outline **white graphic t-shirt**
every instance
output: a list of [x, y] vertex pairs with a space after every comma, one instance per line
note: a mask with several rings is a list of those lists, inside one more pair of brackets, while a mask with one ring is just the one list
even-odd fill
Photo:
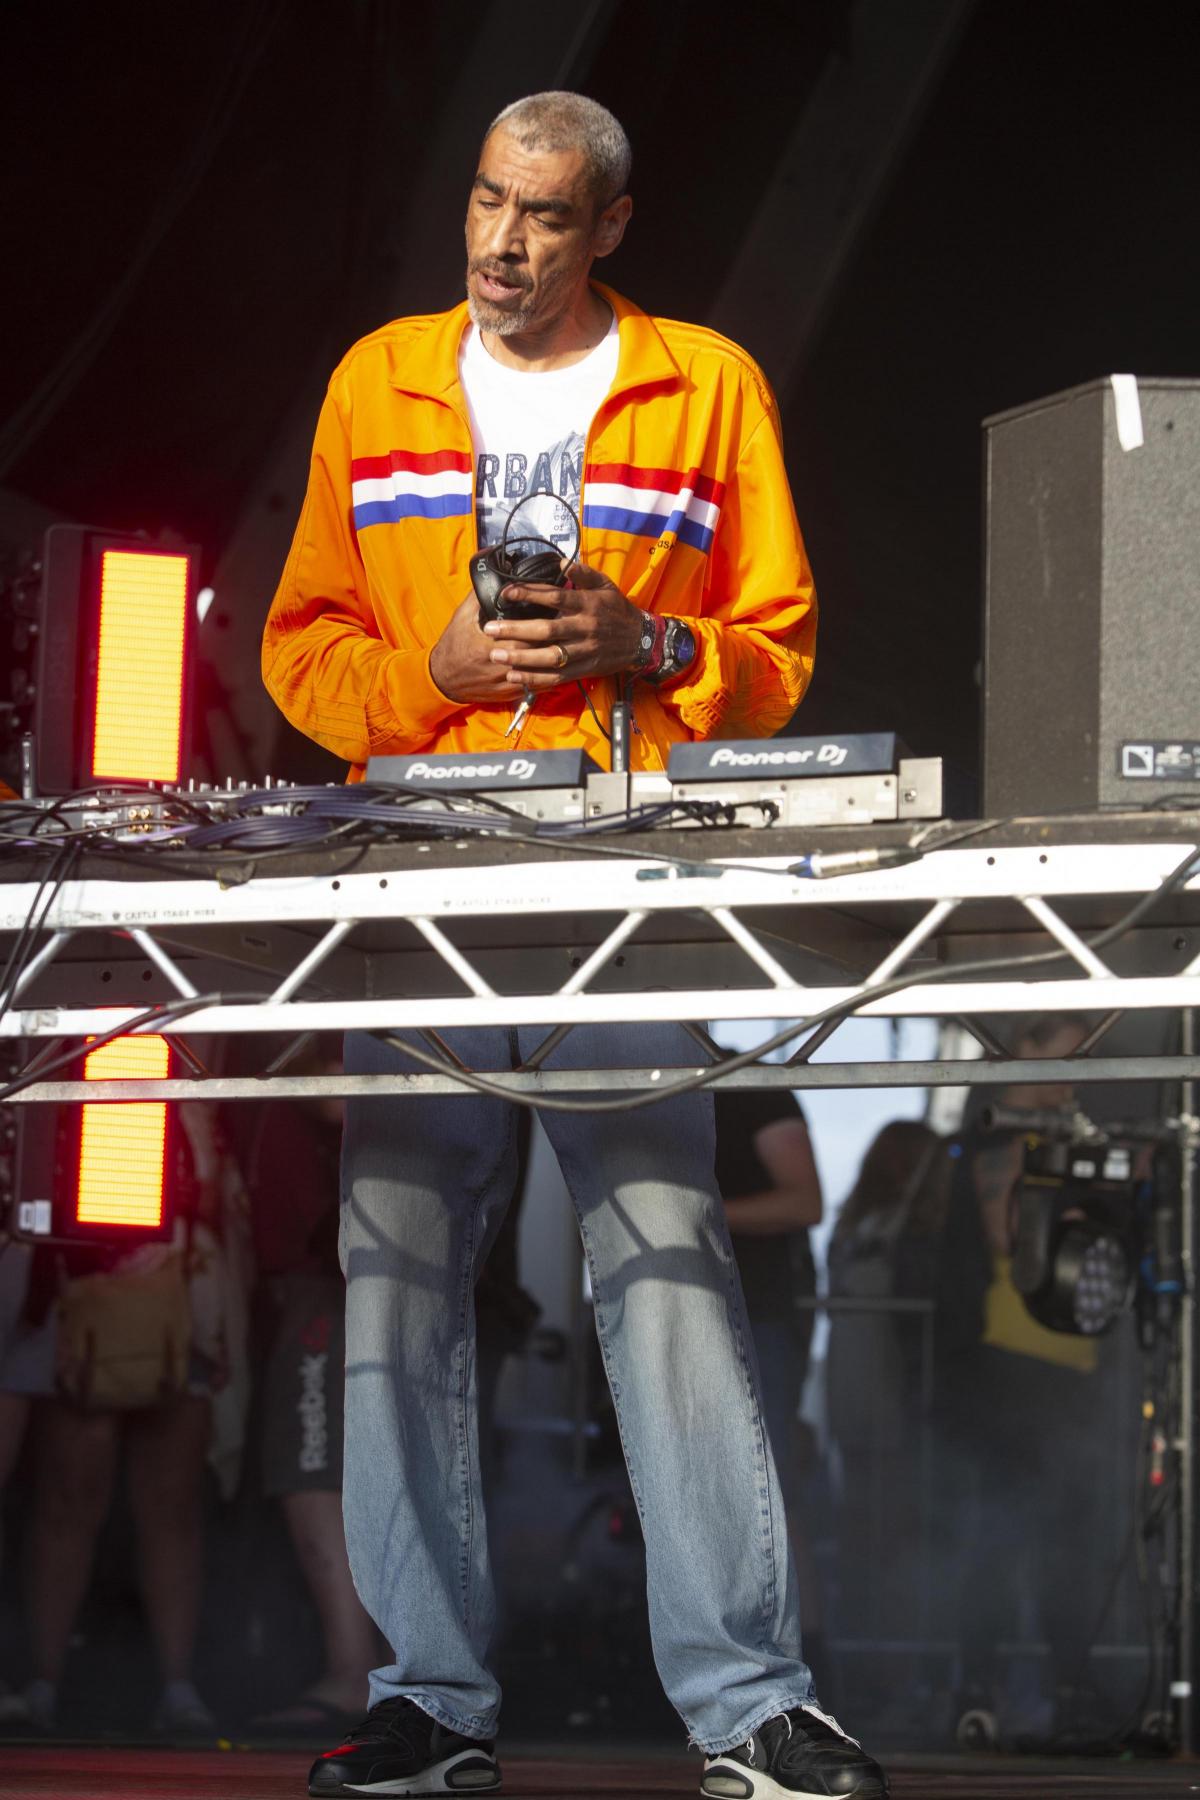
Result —
[[486, 549], [500, 540], [510, 514], [529, 494], [548, 489], [553, 499], [533, 499], [523, 506], [509, 533], [510, 545], [524, 532], [533, 533], [570, 553], [575, 547], [575, 519], [579, 517], [585, 443], [592, 417], [614, 381], [618, 359], [618, 331], [615, 315], [606, 336], [584, 359], [568, 367], [546, 372], [526, 372], [497, 362], [487, 351], [477, 328], [469, 325], [460, 352], [460, 379], [467, 400], [475, 454], [475, 501], [479, 546]]

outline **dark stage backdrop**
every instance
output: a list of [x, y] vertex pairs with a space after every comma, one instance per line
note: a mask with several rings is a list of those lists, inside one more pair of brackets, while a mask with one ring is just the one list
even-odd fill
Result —
[[[872, 8], [867, 0], [725, 6], [691, 3], [416, 4], [411, 0], [217, 0], [200, 7], [10, 1], [0, 21], [8, 77], [0, 121], [0, 196], [7, 241], [0, 382], [0, 530], [15, 540], [44, 514], [180, 532], [201, 542], [219, 595], [203, 637], [238, 726], [212, 735], [221, 773], [298, 773], [316, 766], [260, 700], [252, 649], [299, 503], [306, 443], [326, 372], [348, 343], [396, 312], [449, 305], [461, 289], [461, 217], [477, 139], [495, 109], [532, 86], [579, 85], [619, 112], [634, 138], [636, 222], [606, 274], [650, 309], [709, 322], [805, 109], [854, 64]], [[980, 418], [1113, 369], [1151, 375], [1200, 375], [1194, 68], [1187, 7], [1149, 2], [1110, 15], [1083, 0], [978, 0], [959, 9], [961, 26], [853, 222], [827, 303], [782, 391], [791, 472], [824, 603], [817, 679], [803, 713], [806, 730], [898, 727], [919, 753], [943, 753], [973, 775], [978, 741]], [[758, 321], [749, 348], [771, 372], [788, 367], [795, 319], [784, 302]], [[780, 256], [803, 266], [807, 218], [801, 207], [780, 228]], [[823, 154], [837, 170], [839, 121], [833, 107]]]

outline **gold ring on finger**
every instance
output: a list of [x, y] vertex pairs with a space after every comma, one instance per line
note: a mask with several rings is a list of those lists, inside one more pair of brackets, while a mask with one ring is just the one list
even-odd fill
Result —
[[563, 644], [560, 641], [556, 646], [558, 657], [558, 668], [561, 670], [567, 667], [569, 659], [568, 652]]

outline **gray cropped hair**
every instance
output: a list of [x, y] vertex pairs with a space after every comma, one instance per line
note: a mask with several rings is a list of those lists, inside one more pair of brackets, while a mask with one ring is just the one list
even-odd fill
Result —
[[622, 125], [608, 109], [589, 97], [569, 91], [548, 91], [521, 98], [504, 108], [489, 125], [487, 137], [503, 125], [524, 149], [556, 151], [574, 149], [582, 151], [587, 163], [590, 186], [598, 208], [602, 209], [627, 191], [632, 159], [630, 144]]

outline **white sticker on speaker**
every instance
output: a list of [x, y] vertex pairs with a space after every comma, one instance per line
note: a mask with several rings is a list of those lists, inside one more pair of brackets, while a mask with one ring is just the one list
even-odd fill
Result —
[[1129, 374], [1115, 374], [1110, 377], [1114, 398], [1118, 440], [1123, 451], [1127, 452], [1142, 447], [1144, 443], [1144, 432], [1136, 377]]
[[1152, 778], [1154, 773], [1154, 757], [1153, 746], [1148, 744], [1127, 744], [1121, 745], [1121, 775], [1130, 778], [1135, 777]]
[[1152, 740], [1136, 742], [1124, 742], [1119, 745], [1118, 773], [1122, 778], [1161, 780], [1176, 783], [1183, 781], [1200, 781], [1200, 741], [1180, 741]]

